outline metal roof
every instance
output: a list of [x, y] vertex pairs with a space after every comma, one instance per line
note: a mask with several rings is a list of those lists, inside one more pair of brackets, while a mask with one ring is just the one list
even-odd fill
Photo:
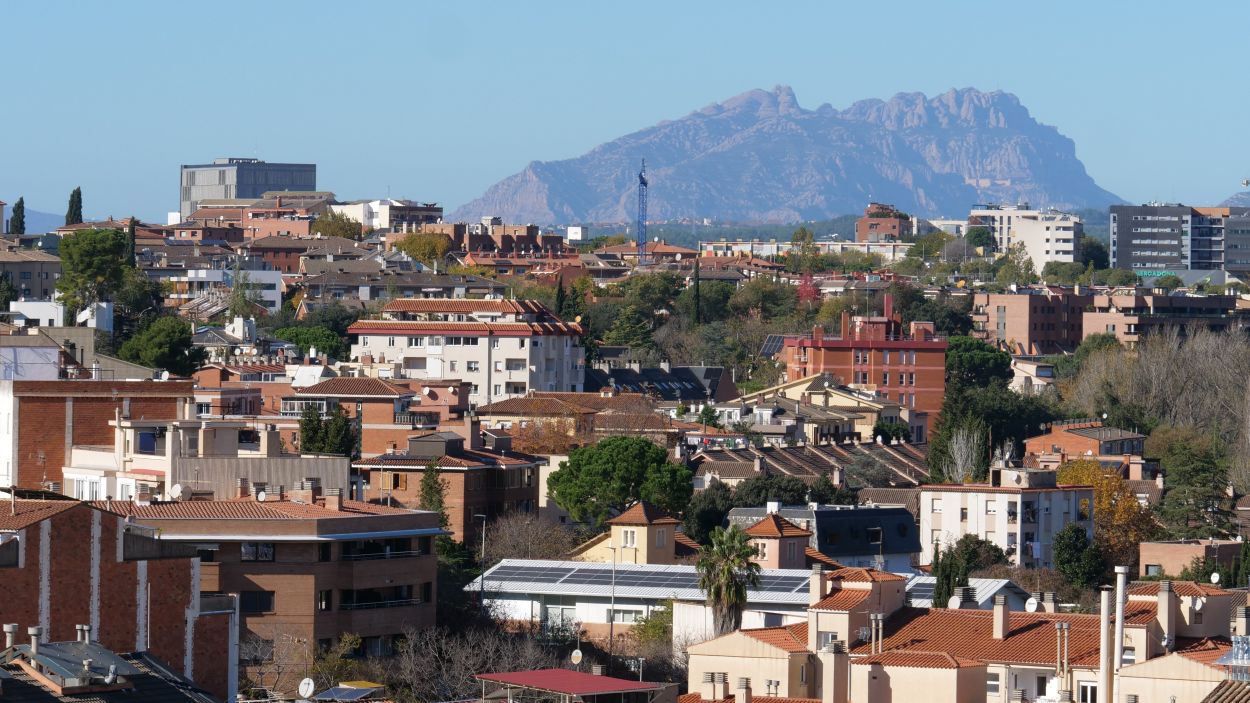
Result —
[[[485, 573], [485, 590], [499, 594], [609, 596], [614, 592], [617, 598], [670, 599], [703, 601], [706, 595], [698, 586], [698, 573], [692, 565], [651, 565], [615, 564], [615, 584], [613, 588], [612, 564], [595, 562], [505, 559]], [[796, 604], [808, 605], [810, 570], [783, 569], [779, 570], [760, 570], [760, 587], [748, 589], [748, 603]], [[481, 576], [465, 587], [465, 591], [474, 592], [483, 588]]]

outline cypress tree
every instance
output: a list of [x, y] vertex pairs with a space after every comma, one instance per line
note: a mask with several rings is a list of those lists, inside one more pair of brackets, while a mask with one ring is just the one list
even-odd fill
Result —
[[565, 316], [565, 310], [567, 303], [567, 297], [565, 289], [561, 280], [557, 279], [557, 288], [555, 294], [555, 313], [563, 319]]
[[65, 221], [66, 225], [78, 224], [83, 222], [82, 209], [82, 195], [80, 187], [76, 187], [72, 192], [70, 196]]
[[129, 219], [125, 235], [125, 257], [127, 262], [130, 267], [136, 266], [135, 253], [135, 246], [137, 222], [133, 216]]
[[20, 197], [13, 206], [9, 222], [8, 234], [25, 235], [25, 214], [24, 197]]
[[693, 286], [694, 290], [693, 294], [694, 322], [696, 325], [701, 324], [701, 302], [700, 279], [700, 266], [696, 257], [693, 278]]

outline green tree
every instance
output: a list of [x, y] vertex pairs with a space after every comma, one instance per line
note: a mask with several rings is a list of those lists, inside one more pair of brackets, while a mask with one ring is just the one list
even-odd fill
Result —
[[713, 481], [706, 489], [694, 493], [683, 514], [684, 518], [683, 523], [685, 534], [701, 544], [707, 543], [713, 529], [723, 524], [729, 512], [734, 506], [733, 490], [726, 484], [720, 481]]
[[635, 349], [650, 349], [654, 347], [650, 317], [633, 305], [626, 305], [620, 312], [603, 338], [605, 344], [617, 346], [625, 346]]
[[1087, 360], [1092, 356], [1106, 350], [1120, 350], [1122, 346], [1116, 336], [1111, 333], [1096, 333], [1088, 336], [1081, 342], [1073, 353], [1051, 357], [1058, 378], [1071, 378], [1076, 377]]
[[1155, 279], [1150, 287], [1162, 289], [1169, 292], [1178, 288], [1184, 287], [1184, 281], [1179, 277], [1173, 274], [1169, 274]]
[[82, 206], [82, 193], [80, 187], [76, 187], [70, 194], [65, 220], [65, 225], [69, 225], [78, 224], [83, 222]]
[[8, 310], [9, 303], [13, 302], [19, 298], [19, 293], [8, 276], [0, 277], [0, 309]]
[[1027, 250], [1022, 244], [1012, 244], [999, 262], [999, 266], [996, 276], [997, 283], [1002, 286], [1017, 285], [1025, 285], [1036, 283], [1038, 279], [1034, 263], [1028, 255]]
[[310, 349], [315, 347], [319, 353], [324, 352], [332, 358], [340, 358], [344, 350], [343, 340], [331, 330], [323, 326], [292, 326], [278, 329], [273, 333], [277, 338], [297, 345], [302, 354], [308, 354]]
[[792, 286], [763, 276], [752, 279], [736, 291], [729, 300], [729, 307], [731, 314], [741, 317], [750, 316], [759, 317], [766, 320], [787, 317], [797, 308], [797, 290]]
[[1094, 283], [1115, 287], [1134, 286], [1138, 284], [1138, 276], [1132, 271], [1128, 269], [1118, 268], [1114, 268], [1099, 272], [1095, 277]]
[[228, 309], [229, 315], [247, 317], [252, 315], [255, 311], [260, 299], [259, 294], [252, 282], [249, 272], [242, 268], [241, 256], [235, 259], [231, 279], [231, 285]]
[[1010, 354], [996, 349], [982, 341], [971, 337], [959, 336], [949, 338], [946, 359], [946, 375], [947, 393], [965, 388], [986, 386], [996, 382], [1005, 383], [1012, 379], [1011, 358]]
[[1147, 440], [1146, 449], [1148, 455], [1159, 457], [1165, 478], [1164, 495], [1156, 510], [1165, 527], [1174, 538], [1221, 537], [1233, 532], [1227, 494], [1228, 481], [1227, 460], [1223, 447], [1215, 438], [1195, 428], [1165, 427], [1156, 428]]
[[114, 306], [114, 332], [118, 341], [118, 345], [122, 344], [136, 332], [161, 315], [164, 308], [164, 293], [161, 283], [148, 277], [142, 270], [132, 267], [124, 267], [121, 285], [112, 295]]
[[779, 502], [784, 505], [797, 505], [806, 503], [808, 489], [806, 484], [796, 477], [787, 475], [757, 474], [746, 479], [734, 489], [734, 502], [737, 507], [760, 507], [769, 502]]
[[904, 441], [910, 441], [910, 427], [905, 423], [897, 421], [887, 421], [879, 420], [874, 424], [873, 433], [873, 438], [881, 437], [884, 442], [890, 443], [897, 439]]
[[127, 226], [124, 232], [125, 242], [123, 257], [127, 266], [132, 267], [136, 266], [136, 248], [137, 222], [136, 218], [132, 216], [128, 221]]
[[696, 259], [694, 263], [693, 281], [691, 287], [693, 290], [693, 308], [691, 318], [695, 324], [701, 324], [703, 320], [702, 313], [700, 262]]
[[205, 350], [193, 345], [190, 323], [176, 317], [159, 317], [125, 342], [119, 350], [119, 355], [122, 359], [143, 365], [164, 370], [176, 376], [189, 376], [202, 364], [206, 356]]
[[1097, 545], [1089, 539], [1084, 527], [1077, 523], [1070, 523], [1054, 535], [1053, 544], [1053, 555], [1057, 570], [1076, 587], [1085, 590], [1090, 590], [1098, 586], [1106, 570], [1104, 559]]
[[442, 476], [436, 465], [432, 461], [423, 471], [419, 486], [420, 493], [417, 508], [439, 514], [439, 525], [444, 529], [448, 528], [450, 523], [446, 510], [446, 496], [448, 488], [448, 482]]
[[729, 302], [736, 290], [735, 285], [722, 281], [700, 281], [698, 287], [692, 286], [687, 288], [678, 295], [674, 304], [678, 314], [692, 323], [701, 324], [727, 320], [729, 316]]
[[122, 232], [112, 229], [101, 230], [89, 229], [75, 232], [62, 238], [59, 246], [62, 268], [62, 275], [55, 285], [70, 311], [75, 312], [90, 304], [108, 300], [123, 283], [125, 276], [125, 238]]
[[324, 443], [324, 425], [320, 410], [316, 405], [308, 404], [304, 408], [300, 418], [299, 425], [300, 449], [302, 453], [319, 453]]
[[613, 514], [621, 512], [635, 501], [645, 500], [671, 512], [681, 512], [689, 503], [693, 489], [691, 471], [683, 465], [669, 463], [667, 451], [647, 440], [637, 437], [609, 437], [595, 444], [574, 449], [556, 471], [548, 477], [548, 490], [552, 499], [576, 521], [589, 523], [596, 527]]
[[1106, 244], [1099, 240], [1090, 236], [1082, 237], [1080, 249], [1080, 261], [1089, 265], [1092, 265], [1095, 270], [1103, 270], [1109, 268], [1109, 253]]
[[943, 549], [941, 544], [935, 544], [932, 572], [936, 579], [933, 601], [934, 607], [944, 607], [954, 593], [956, 587], [968, 585], [970, 575], [975, 571], [1006, 563], [1007, 559], [1003, 550], [993, 543], [970, 534], [963, 536], [953, 544]]
[[696, 567], [699, 577], [699, 585], [706, 595], [706, 601], [713, 611], [714, 628], [717, 637], [740, 628], [742, 610], [746, 603], [748, 587], [758, 587], [760, 567], [753, 559], [756, 550], [750, 545], [747, 534], [734, 524], [727, 529], [718, 527], [711, 532], [709, 544], [700, 549]]
[[331, 210], [317, 217], [313, 222], [309, 231], [314, 234], [319, 234], [324, 237], [336, 237], [357, 240], [362, 239], [363, 229], [361, 223], [343, 214], [338, 213]]
[[1250, 585], [1250, 540], [1243, 539], [1235, 565], [1234, 574], [1231, 582], [1224, 586], [1228, 588], [1238, 588]]
[[553, 310], [558, 316], [562, 315], [564, 309], [567, 304], [567, 294], [564, 286], [562, 280], [557, 279], [557, 286], [555, 296], [555, 304]]
[[344, 409], [340, 405], [325, 421], [325, 426], [322, 452], [354, 458], [358, 457], [357, 446], [357, 434], [355, 421], [348, 416]]
[[710, 403], [704, 405], [699, 414], [699, 422], [704, 425], [715, 428], [721, 427], [720, 419], [715, 407]]
[[395, 248], [407, 254], [415, 260], [429, 267], [437, 267], [451, 249], [452, 245], [451, 239], [443, 234], [435, 232], [415, 232], [406, 235], [396, 243]]
[[12, 209], [9, 220], [8, 233], [15, 235], [22, 235], [26, 233], [25, 224], [25, 210], [24, 197], [19, 197]]
[[964, 236], [966, 242], [969, 247], [984, 247], [986, 252], [991, 251], [995, 245], [993, 234], [989, 228], [982, 226], [974, 226], [968, 228]]

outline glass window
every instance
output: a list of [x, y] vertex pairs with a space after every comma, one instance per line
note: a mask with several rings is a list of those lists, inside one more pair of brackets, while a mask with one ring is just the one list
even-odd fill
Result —
[[622, 530], [622, 546], [631, 548], [636, 546], [636, 530], [630, 529]]
[[272, 562], [275, 558], [275, 550], [274, 543], [270, 542], [245, 542], [241, 544], [241, 561], [248, 562], [267, 561]]
[[321, 612], [329, 612], [332, 608], [332, 590], [322, 590], [318, 592], [317, 603], [317, 609]]
[[262, 613], [273, 612], [274, 608], [274, 591], [240, 591], [240, 611], [244, 613]]
[[986, 673], [986, 694], [997, 695], [1000, 690], [1000, 675], [997, 673]]

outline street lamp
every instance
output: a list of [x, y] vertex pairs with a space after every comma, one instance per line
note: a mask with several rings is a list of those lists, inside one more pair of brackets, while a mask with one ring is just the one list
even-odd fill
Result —
[[482, 520], [480, 562], [482, 566], [482, 570], [480, 590], [480, 609], [485, 615], [484, 597], [486, 578], [486, 527], [487, 515], [483, 514], [476, 514], [472, 517]]

